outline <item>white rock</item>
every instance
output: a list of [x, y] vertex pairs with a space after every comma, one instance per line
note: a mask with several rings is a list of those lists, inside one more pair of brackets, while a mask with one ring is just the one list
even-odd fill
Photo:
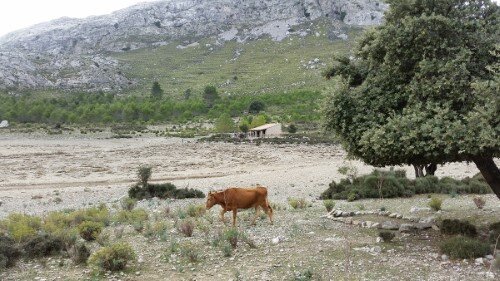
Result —
[[485, 258], [489, 260], [493, 260], [494, 258], [494, 256], [492, 255], [486, 255]]
[[475, 261], [475, 265], [484, 265], [484, 261], [483, 258], [479, 257], [481, 258], [476, 258]]
[[431, 208], [427, 207], [412, 207], [410, 210], [411, 214], [412, 213], [418, 212], [431, 211]]
[[377, 237], [376, 239], [376, 243], [380, 243], [383, 242], [382, 238], [381, 237]]
[[0, 128], [5, 128], [9, 126], [9, 122], [6, 120], [2, 120], [0, 123]]

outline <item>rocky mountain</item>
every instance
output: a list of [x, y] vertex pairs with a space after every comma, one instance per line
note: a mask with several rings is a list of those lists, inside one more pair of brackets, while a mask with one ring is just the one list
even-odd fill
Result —
[[[377, 0], [188, 0], [169, 0], [139, 4], [107, 15], [90, 17], [82, 19], [63, 18], [39, 24], [27, 29], [17, 31], [0, 38], [0, 89], [47, 88], [101, 90], [118, 90], [130, 87], [140, 82], [126, 74], [131, 66], [116, 59], [113, 54], [133, 51], [133, 50], [176, 44], [181, 48], [195, 46], [204, 38], [215, 38], [218, 45], [228, 41], [236, 41], [242, 43], [268, 36], [277, 42], [293, 35], [305, 36], [312, 31], [305, 23], [313, 23], [321, 20], [353, 26], [379, 25], [387, 5]], [[334, 30], [329, 33], [344, 39], [347, 35]]]

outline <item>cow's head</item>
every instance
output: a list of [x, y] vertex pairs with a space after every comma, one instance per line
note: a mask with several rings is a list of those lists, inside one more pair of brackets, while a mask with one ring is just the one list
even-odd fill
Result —
[[215, 195], [216, 192], [212, 191], [209, 191], [207, 197], [206, 205], [206, 209], [210, 209], [212, 206], [216, 204], [216, 200]]

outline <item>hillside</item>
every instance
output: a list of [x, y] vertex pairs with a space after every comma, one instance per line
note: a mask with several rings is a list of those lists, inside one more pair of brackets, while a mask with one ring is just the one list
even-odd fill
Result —
[[319, 89], [325, 85], [319, 76], [320, 69], [326, 65], [334, 52], [347, 52], [361, 27], [379, 24], [387, 5], [374, 0], [343, 1], [323, 0], [318, 1], [238, 0], [186, 0], [178, 1], [168, 0], [140, 4], [107, 15], [78, 19], [63, 18], [12, 33], [0, 38], [0, 89], [12, 91], [57, 91], [80, 90], [122, 92], [145, 92], [154, 80], [159, 80], [166, 92], [178, 94], [188, 89], [197, 90], [207, 84], [217, 85], [227, 93], [249, 92], [253, 93], [305, 88]]

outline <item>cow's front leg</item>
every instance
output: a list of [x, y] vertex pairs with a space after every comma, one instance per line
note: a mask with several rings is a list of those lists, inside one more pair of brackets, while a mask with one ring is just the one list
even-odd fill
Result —
[[236, 225], [237, 210], [237, 208], [234, 208], [233, 211], [233, 227], [237, 226]]
[[220, 218], [223, 223], [226, 224], [224, 215], [226, 211], [224, 208], [223, 208], [220, 213]]

